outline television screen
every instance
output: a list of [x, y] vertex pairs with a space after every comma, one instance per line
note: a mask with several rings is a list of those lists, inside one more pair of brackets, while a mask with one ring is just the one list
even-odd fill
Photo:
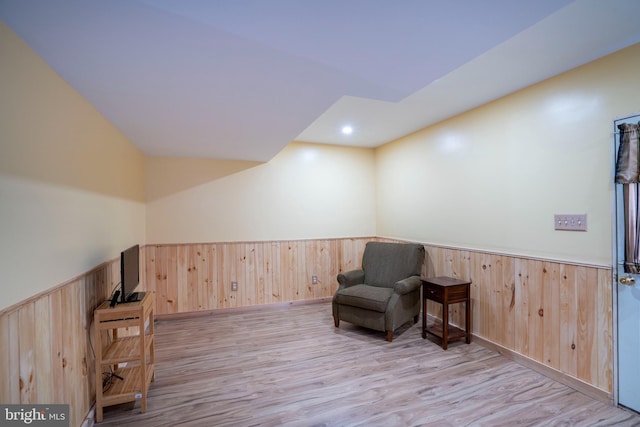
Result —
[[135, 245], [121, 252], [121, 302], [131, 301], [133, 296], [135, 298], [134, 291], [139, 283], [139, 245]]

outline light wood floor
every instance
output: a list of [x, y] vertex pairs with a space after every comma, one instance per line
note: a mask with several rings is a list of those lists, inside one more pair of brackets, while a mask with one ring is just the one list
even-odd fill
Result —
[[477, 344], [451, 344], [446, 352], [433, 342], [421, 339], [420, 322], [397, 333], [392, 343], [385, 342], [383, 333], [365, 330], [343, 322], [337, 330], [333, 325], [330, 302], [239, 313], [225, 313], [189, 319], [158, 322], [156, 326], [156, 378], [151, 387], [147, 413], [140, 414], [139, 403], [106, 408], [103, 425], [158, 426], [462, 426], [640, 426], [640, 416], [596, 401]]

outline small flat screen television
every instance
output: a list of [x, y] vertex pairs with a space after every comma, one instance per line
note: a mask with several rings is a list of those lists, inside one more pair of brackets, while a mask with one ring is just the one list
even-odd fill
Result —
[[139, 245], [135, 245], [121, 252], [121, 277], [120, 302], [124, 303], [140, 300], [143, 294], [141, 293], [134, 292], [139, 283], [139, 254], [140, 252]]

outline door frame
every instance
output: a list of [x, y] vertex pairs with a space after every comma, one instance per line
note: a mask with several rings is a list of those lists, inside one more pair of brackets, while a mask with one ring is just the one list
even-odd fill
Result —
[[618, 344], [618, 254], [618, 222], [619, 218], [618, 205], [618, 188], [614, 178], [615, 174], [617, 157], [616, 157], [619, 140], [619, 133], [615, 122], [640, 116], [639, 112], [613, 118], [612, 125], [611, 164], [611, 168], [610, 179], [613, 187], [612, 208], [613, 219], [612, 226], [612, 320], [613, 372], [613, 403], [617, 408], [619, 405], [619, 391], [618, 387], [619, 383]]

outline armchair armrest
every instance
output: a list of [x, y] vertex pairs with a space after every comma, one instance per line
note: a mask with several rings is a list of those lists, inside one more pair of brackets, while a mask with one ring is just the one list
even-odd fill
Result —
[[364, 281], [364, 271], [360, 269], [358, 270], [353, 270], [338, 274], [337, 276], [337, 280], [340, 285], [345, 287], [352, 286], [358, 284], [362, 284]]
[[422, 281], [419, 276], [413, 276], [399, 281], [394, 284], [394, 291], [399, 294], [403, 295], [413, 291], [420, 288]]

